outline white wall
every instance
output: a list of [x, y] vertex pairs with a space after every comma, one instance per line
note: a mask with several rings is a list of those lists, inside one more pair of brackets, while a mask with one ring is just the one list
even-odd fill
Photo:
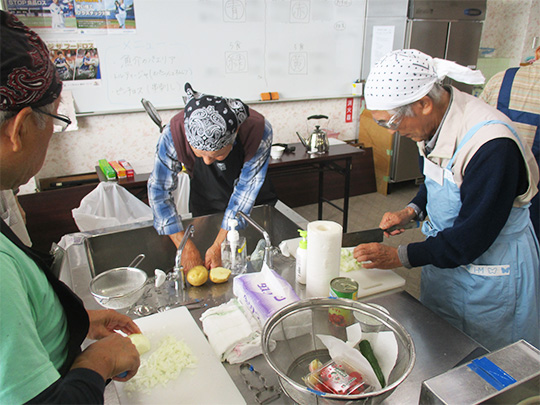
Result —
[[[89, 172], [94, 171], [99, 159], [115, 160], [125, 159], [133, 164], [135, 168], [148, 165], [153, 159], [155, 148], [159, 135], [159, 129], [146, 114], [142, 112], [110, 115], [78, 117], [78, 131], [53, 134], [43, 167], [36, 177], [40, 178]], [[274, 142], [290, 143], [299, 141], [295, 134], [296, 130], [305, 137], [308, 133], [307, 117], [318, 113], [329, 116], [328, 128], [340, 134], [340, 139], [355, 139], [358, 131], [358, 119], [360, 112], [360, 99], [355, 97], [353, 106], [355, 118], [352, 123], [345, 123], [346, 99], [336, 99], [272, 103], [257, 103], [250, 106], [266, 117], [273, 126]], [[160, 111], [163, 122], [167, 122], [179, 111]], [[21, 192], [32, 192], [36, 185], [32, 180]], [[310, 120], [309, 131], [313, 130], [314, 120]], [[316, 120], [323, 123], [327, 120]]]
[[[155, 147], [158, 137], [158, 129], [145, 113], [121, 114], [84, 117], [78, 119], [79, 131], [54, 134], [51, 141], [46, 160], [37, 178], [92, 172], [99, 159], [104, 158], [109, 160], [126, 159], [134, 164], [148, 167], [153, 159]], [[482, 47], [496, 47], [495, 57], [512, 58], [514, 66], [532, 53], [531, 45], [533, 37], [540, 35], [538, 20], [540, 13], [540, 0], [488, 0], [488, 9], [481, 43]], [[360, 99], [354, 98], [354, 118], [352, 123], [345, 123], [346, 99], [337, 99], [256, 104], [251, 106], [268, 118], [274, 129], [274, 142], [297, 142], [296, 131], [306, 136], [308, 130], [305, 119], [312, 114], [324, 114], [330, 117], [329, 128], [340, 133], [340, 139], [355, 139], [358, 131], [358, 119], [360, 112]], [[29, 184], [20, 188], [22, 193], [34, 192], [35, 183], [32, 179]], [[160, 113], [164, 122], [168, 122], [177, 111], [164, 111]], [[210, 94], [212, 89], [203, 89]]]
[[534, 37], [540, 36], [540, 0], [487, 0], [487, 13], [484, 25], [480, 47], [495, 48], [493, 55], [494, 58], [511, 58], [511, 66], [516, 66], [530, 56], [534, 56], [534, 50], [532, 46]]

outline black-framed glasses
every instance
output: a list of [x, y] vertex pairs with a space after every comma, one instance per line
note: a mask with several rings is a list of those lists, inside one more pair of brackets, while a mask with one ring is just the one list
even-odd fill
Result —
[[405, 108], [400, 108], [388, 121], [382, 120], [374, 120], [379, 126], [395, 131], [397, 130], [403, 119], [405, 114]]
[[62, 132], [66, 130], [67, 128], [72, 122], [70, 118], [64, 115], [60, 114], [55, 115], [44, 111], [39, 108], [33, 108], [33, 110], [45, 115], [52, 117], [54, 119], [53, 124], [56, 126], [60, 126], [61, 130], [57, 132]]

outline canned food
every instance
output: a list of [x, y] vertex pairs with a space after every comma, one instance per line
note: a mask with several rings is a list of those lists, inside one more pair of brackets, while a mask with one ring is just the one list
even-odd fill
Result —
[[330, 296], [338, 298], [347, 298], [351, 299], [356, 300], [359, 286], [357, 282], [351, 278], [343, 277], [338, 277], [331, 280], [330, 285]]
[[[355, 280], [345, 277], [339, 277], [333, 279], [330, 283], [330, 296], [337, 298], [346, 298], [356, 300], [359, 286]], [[329, 309], [329, 318], [330, 322], [338, 326], [349, 326], [353, 320], [353, 315], [351, 310], [337, 307]]]

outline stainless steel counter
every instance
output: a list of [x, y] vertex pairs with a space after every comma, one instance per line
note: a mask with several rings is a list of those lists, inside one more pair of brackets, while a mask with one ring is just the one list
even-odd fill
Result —
[[[472, 352], [481, 346], [426, 308], [418, 301], [405, 292], [399, 292], [372, 298], [366, 297], [363, 301], [376, 303], [386, 308], [394, 319], [401, 323], [412, 336], [416, 349], [416, 363], [411, 374], [383, 403], [388, 404], [418, 404], [421, 387], [423, 381], [449, 370]], [[146, 239], [154, 239], [152, 232], [146, 228], [152, 227], [149, 222], [135, 225], [88, 233], [68, 235], [67, 240], [73, 242], [67, 249], [60, 277], [80, 296], [88, 309], [101, 309], [89, 292], [88, 286], [94, 271], [99, 272], [107, 269], [126, 265], [137, 253], [158, 252], [158, 256], [173, 254], [174, 247], [156, 247], [163, 243], [168, 244], [167, 238], [159, 237], [152, 242], [139, 237], [141, 232], [146, 233]], [[270, 233], [274, 247], [283, 240], [295, 237], [298, 223], [302, 220], [286, 207], [280, 210], [270, 207], [255, 207], [252, 217]], [[217, 306], [233, 298], [232, 281], [219, 285], [208, 283], [201, 287], [187, 289], [187, 296], [193, 299], [203, 299], [208, 306]], [[202, 251], [213, 241], [221, 220], [221, 214], [193, 219], [189, 221], [195, 223], [196, 243]], [[295, 289], [301, 298], [305, 298], [305, 287], [295, 283], [294, 269], [295, 265], [294, 259], [278, 255], [274, 258], [274, 267]], [[249, 405], [257, 403], [254, 393], [248, 389], [240, 375], [239, 366], [225, 363], [225, 367]], [[262, 355], [250, 360], [254, 368], [262, 374], [269, 383], [277, 385], [277, 379]], [[248, 228], [248, 248], [250, 253], [260, 236]], [[201, 327], [200, 316], [208, 307], [191, 310], [193, 317]], [[110, 404], [117, 402], [110, 390], [115, 388], [111, 385], [105, 401]], [[282, 394], [274, 403], [291, 404], [290, 400]], [[103, 257], [98, 258], [97, 250], [106, 251]], [[153, 270], [153, 264], [149, 261], [147, 271]], [[98, 249], [97, 237], [102, 237]], [[95, 257], [89, 262], [89, 254]], [[131, 239], [125, 239], [132, 234]]]
[[[473, 352], [477, 350], [477, 356], [486, 352], [480, 345], [421, 304], [418, 300], [404, 291], [379, 295], [375, 298], [366, 297], [360, 301], [382, 305], [387, 309], [393, 318], [404, 326], [412, 337], [416, 350], [416, 362], [411, 373], [403, 383], [387, 398], [381, 403], [385, 404], [419, 404], [421, 386], [423, 381], [443, 373], [454, 367]], [[281, 256], [276, 262], [276, 267], [295, 289], [301, 298], [305, 298], [305, 286], [294, 283], [294, 260]], [[256, 403], [253, 393], [248, 390], [241, 378], [238, 365], [230, 365], [225, 362], [225, 367], [248, 403]], [[267, 364], [263, 356], [259, 356], [249, 361], [254, 368], [263, 374], [270, 384], [278, 385], [276, 375]], [[281, 404], [290, 404], [294, 403], [282, 394], [282, 398], [272, 403]], [[198, 318], [202, 310], [191, 311], [194, 317]]]

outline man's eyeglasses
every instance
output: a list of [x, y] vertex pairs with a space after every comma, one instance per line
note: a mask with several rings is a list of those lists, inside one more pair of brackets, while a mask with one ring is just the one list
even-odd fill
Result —
[[393, 115], [391, 117], [388, 121], [382, 120], [375, 120], [376, 123], [380, 126], [391, 130], [396, 131], [399, 126], [401, 123], [404, 117], [405, 109], [401, 108]]
[[67, 128], [72, 122], [70, 118], [64, 115], [59, 114], [57, 115], [46, 112], [38, 108], [33, 108], [33, 110], [45, 115], [49, 116], [53, 118], [54, 118], [53, 124], [60, 127], [62, 129], [58, 132], [62, 132], [66, 130]]

